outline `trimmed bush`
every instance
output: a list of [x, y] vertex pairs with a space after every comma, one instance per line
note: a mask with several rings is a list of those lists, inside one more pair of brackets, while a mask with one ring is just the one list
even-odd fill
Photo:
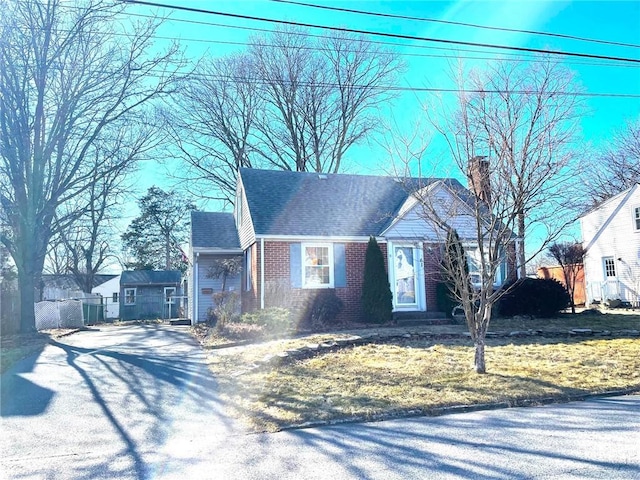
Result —
[[507, 292], [500, 300], [498, 306], [499, 313], [504, 316], [527, 315], [538, 317], [552, 317], [569, 306], [570, 302], [569, 294], [561, 283], [553, 279], [524, 278], [512, 283], [507, 284], [503, 287]]
[[338, 297], [333, 289], [324, 289], [318, 291], [314, 298], [309, 311], [308, 321], [311, 327], [316, 329], [325, 327], [334, 324], [337, 316], [342, 310], [344, 306], [342, 300]]
[[272, 307], [261, 310], [257, 310], [253, 312], [243, 314], [240, 319], [241, 323], [263, 327], [268, 333], [280, 333], [289, 331], [295, 329], [295, 323], [293, 317], [288, 309], [279, 307]]
[[389, 321], [392, 315], [392, 294], [387, 275], [384, 263], [384, 257], [377, 242], [374, 237], [370, 237], [367, 247], [365, 259], [364, 276], [362, 290], [361, 303], [365, 321], [372, 323], [383, 323]]

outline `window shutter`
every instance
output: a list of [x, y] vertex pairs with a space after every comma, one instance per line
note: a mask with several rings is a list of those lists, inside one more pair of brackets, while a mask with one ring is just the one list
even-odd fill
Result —
[[333, 244], [334, 256], [334, 287], [339, 288], [347, 286], [346, 271], [345, 244], [337, 243]]
[[301, 244], [299, 243], [291, 243], [290, 246], [290, 277], [291, 287], [296, 288], [301, 288], [302, 286]]

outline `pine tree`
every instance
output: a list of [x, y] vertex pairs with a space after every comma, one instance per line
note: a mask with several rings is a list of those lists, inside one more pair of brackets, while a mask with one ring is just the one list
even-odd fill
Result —
[[384, 262], [383, 254], [377, 242], [374, 237], [370, 237], [366, 251], [364, 273], [361, 302], [366, 321], [373, 323], [383, 323], [391, 319], [392, 311], [392, 295]]

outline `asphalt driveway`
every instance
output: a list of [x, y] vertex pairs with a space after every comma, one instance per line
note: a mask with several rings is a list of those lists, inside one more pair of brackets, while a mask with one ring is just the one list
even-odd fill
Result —
[[101, 478], [124, 479], [171, 478], [182, 479], [345, 479], [564, 478], [640, 479], [640, 396], [612, 397], [561, 405], [479, 412], [431, 418], [427, 417], [363, 424], [354, 424], [267, 434], [248, 434], [242, 427], [224, 414], [224, 406], [218, 398], [216, 382], [203, 363], [202, 353], [183, 327], [151, 326], [104, 327], [66, 337], [2, 376], [1, 393], [0, 478], [87, 479]]

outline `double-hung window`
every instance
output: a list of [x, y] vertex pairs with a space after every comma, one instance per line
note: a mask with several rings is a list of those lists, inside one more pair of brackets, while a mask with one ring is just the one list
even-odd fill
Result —
[[[476, 247], [467, 247], [465, 250], [469, 271], [469, 275], [472, 285], [477, 286], [482, 285], [482, 262], [480, 256], [480, 250]], [[494, 279], [494, 285], [498, 286], [504, 282], [506, 269], [505, 259], [503, 257], [496, 269]], [[485, 269], [489, 269], [491, 265], [490, 264], [488, 253], [485, 253]]]
[[634, 224], [635, 230], [640, 232], [640, 206], [638, 206], [633, 209], [633, 214]]
[[613, 257], [605, 257], [603, 258], [603, 262], [605, 277], [607, 279], [616, 277], [615, 261]]
[[330, 288], [334, 286], [333, 269], [333, 247], [329, 244], [302, 244], [302, 279], [304, 288]]
[[136, 303], [136, 288], [125, 288], [124, 291], [124, 304], [127, 305], [135, 305]]

